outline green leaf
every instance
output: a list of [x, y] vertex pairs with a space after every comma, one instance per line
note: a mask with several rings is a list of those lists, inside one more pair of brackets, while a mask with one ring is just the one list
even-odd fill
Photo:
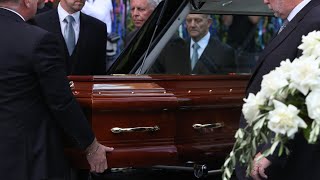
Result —
[[226, 167], [231, 159], [230, 157], [226, 159], [224, 163], [224, 167]]
[[260, 132], [260, 134], [265, 144], [266, 142], [267, 144], [268, 140], [266, 136], [263, 132]]
[[275, 141], [272, 145], [270, 149], [270, 154], [273, 154], [275, 150], [279, 143], [278, 139], [277, 141]]
[[308, 128], [303, 129], [303, 134], [305, 139], [309, 139], [311, 131], [311, 127], [309, 126], [306, 127]]
[[255, 133], [254, 132], [255, 136], [257, 134], [257, 130], [260, 130], [262, 128], [265, 118], [263, 118], [261, 119], [254, 124], [253, 129]]
[[227, 169], [226, 167], [225, 171], [227, 178], [230, 178], [231, 177], [231, 173], [228, 167]]
[[291, 154], [290, 153], [290, 150], [286, 147], [285, 146], [286, 154], [287, 155]]
[[278, 156], [281, 156], [283, 152], [284, 148], [284, 147], [283, 143], [280, 143], [280, 148], [279, 149]]
[[230, 157], [232, 158], [232, 164], [234, 164], [235, 166], [236, 162], [236, 157], [234, 156]]
[[252, 143], [252, 149], [256, 149], [257, 145], [256, 147], [256, 138], [253, 138]]
[[266, 150], [261, 154], [265, 157], [266, 157], [270, 155], [271, 153], [270, 149], [268, 149]]

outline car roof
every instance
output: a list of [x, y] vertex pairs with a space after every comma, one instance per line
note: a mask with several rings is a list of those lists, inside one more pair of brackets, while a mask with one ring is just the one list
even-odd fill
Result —
[[192, 4], [193, 8], [192, 12], [195, 13], [219, 14], [233, 14], [252, 15], [273, 15], [272, 11], [268, 8], [268, 6], [263, 3], [263, 0], [190, 0], [191, 5]]

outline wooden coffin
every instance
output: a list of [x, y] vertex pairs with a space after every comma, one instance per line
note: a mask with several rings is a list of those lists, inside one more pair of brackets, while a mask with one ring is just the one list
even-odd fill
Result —
[[[71, 76], [70, 80], [73, 84], [72, 90], [76, 98], [83, 108], [99, 141], [104, 144], [116, 148], [113, 152], [108, 155], [108, 163], [110, 168], [125, 167], [150, 167], [154, 165], [183, 165], [189, 161], [205, 164], [215, 163], [219, 168], [225, 157], [231, 149], [234, 141], [234, 135], [238, 125], [245, 89], [249, 76], [237, 75], [211, 76], [174, 76], [154, 75], [150, 76], [142, 75], [127, 75], [125, 76]], [[71, 149], [67, 149], [68, 156], [77, 168], [88, 168], [85, 157], [82, 152]]]

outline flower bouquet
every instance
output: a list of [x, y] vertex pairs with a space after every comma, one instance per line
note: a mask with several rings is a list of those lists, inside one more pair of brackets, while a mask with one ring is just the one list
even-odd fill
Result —
[[257, 151], [258, 146], [264, 144], [269, 144], [268, 148], [262, 154], [262, 158], [277, 152], [280, 157], [284, 153], [289, 156], [289, 150], [286, 145], [289, 140], [294, 138], [296, 132], [302, 132], [305, 138], [308, 143], [315, 143], [318, 139], [320, 131], [320, 31], [314, 31], [302, 37], [302, 43], [298, 48], [302, 50], [302, 56], [291, 61], [287, 59], [281, 62], [280, 66], [263, 76], [261, 86], [261, 90], [255, 95], [251, 93], [244, 100], [242, 112], [247, 123], [247, 127], [238, 129], [235, 135], [236, 141], [222, 168], [223, 172], [222, 179], [227, 180], [231, 178], [236, 163], [247, 165], [246, 174], [249, 175], [252, 169], [252, 163]]

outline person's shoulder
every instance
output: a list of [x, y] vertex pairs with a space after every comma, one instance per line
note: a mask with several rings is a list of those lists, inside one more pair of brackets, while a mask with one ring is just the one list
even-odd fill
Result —
[[86, 14], [82, 12], [80, 12], [81, 15], [83, 20], [85, 20], [92, 23], [99, 24], [105, 24], [105, 23], [98, 19], [92, 16]]
[[84, 23], [88, 24], [88, 26], [94, 27], [105, 30], [106, 28], [106, 24], [102, 21], [96, 18], [81, 12], [81, 21], [80, 23], [84, 22]]
[[49, 32], [40, 27], [35, 25], [25, 24], [25, 26], [24, 30], [27, 34], [41, 36]]
[[[320, 17], [319, 19], [320, 13], [320, 3], [317, 4], [317, 5], [312, 8], [309, 9], [309, 11], [305, 11], [301, 13], [300, 12], [296, 15], [297, 17], [298, 18], [294, 17], [295, 18], [291, 21], [297, 21], [296, 19], [298, 19], [298, 25], [299, 32], [305, 35], [307, 33], [314, 30], [319, 30], [320, 28]], [[320, 2], [320, 0], [317, 0], [317, 2]], [[311, 0], [314, 1], [316, 0]], [[302, 14], [302, 18], [301, 16]]]
[[314, 4], [313, 8], [310, 8], [309, 12], [305, 15], [308, 17], [309, 16], [319, 16], [320, 12], [320, 0], [317, 0]]
[[54, 34], [47, 31], [42, 28], [37, 26], [24, 23], [23, 26], [20, 27], [22, 32], [20, 37], [25, 40], [19, 43], [27, 44], [32, 48], [42, 46], [42, 45], [47, 43], [50, 44], [56, 44], [57, 39], [55, 35]]
[[216, 47], [214, 48], [221, 48], [222, 51], [229, 51], [231, 52], [235, 50], [229, 45], [220, 41], [219, 39], [211, 35], [209, 41], [209, 45], [214, 46]]

